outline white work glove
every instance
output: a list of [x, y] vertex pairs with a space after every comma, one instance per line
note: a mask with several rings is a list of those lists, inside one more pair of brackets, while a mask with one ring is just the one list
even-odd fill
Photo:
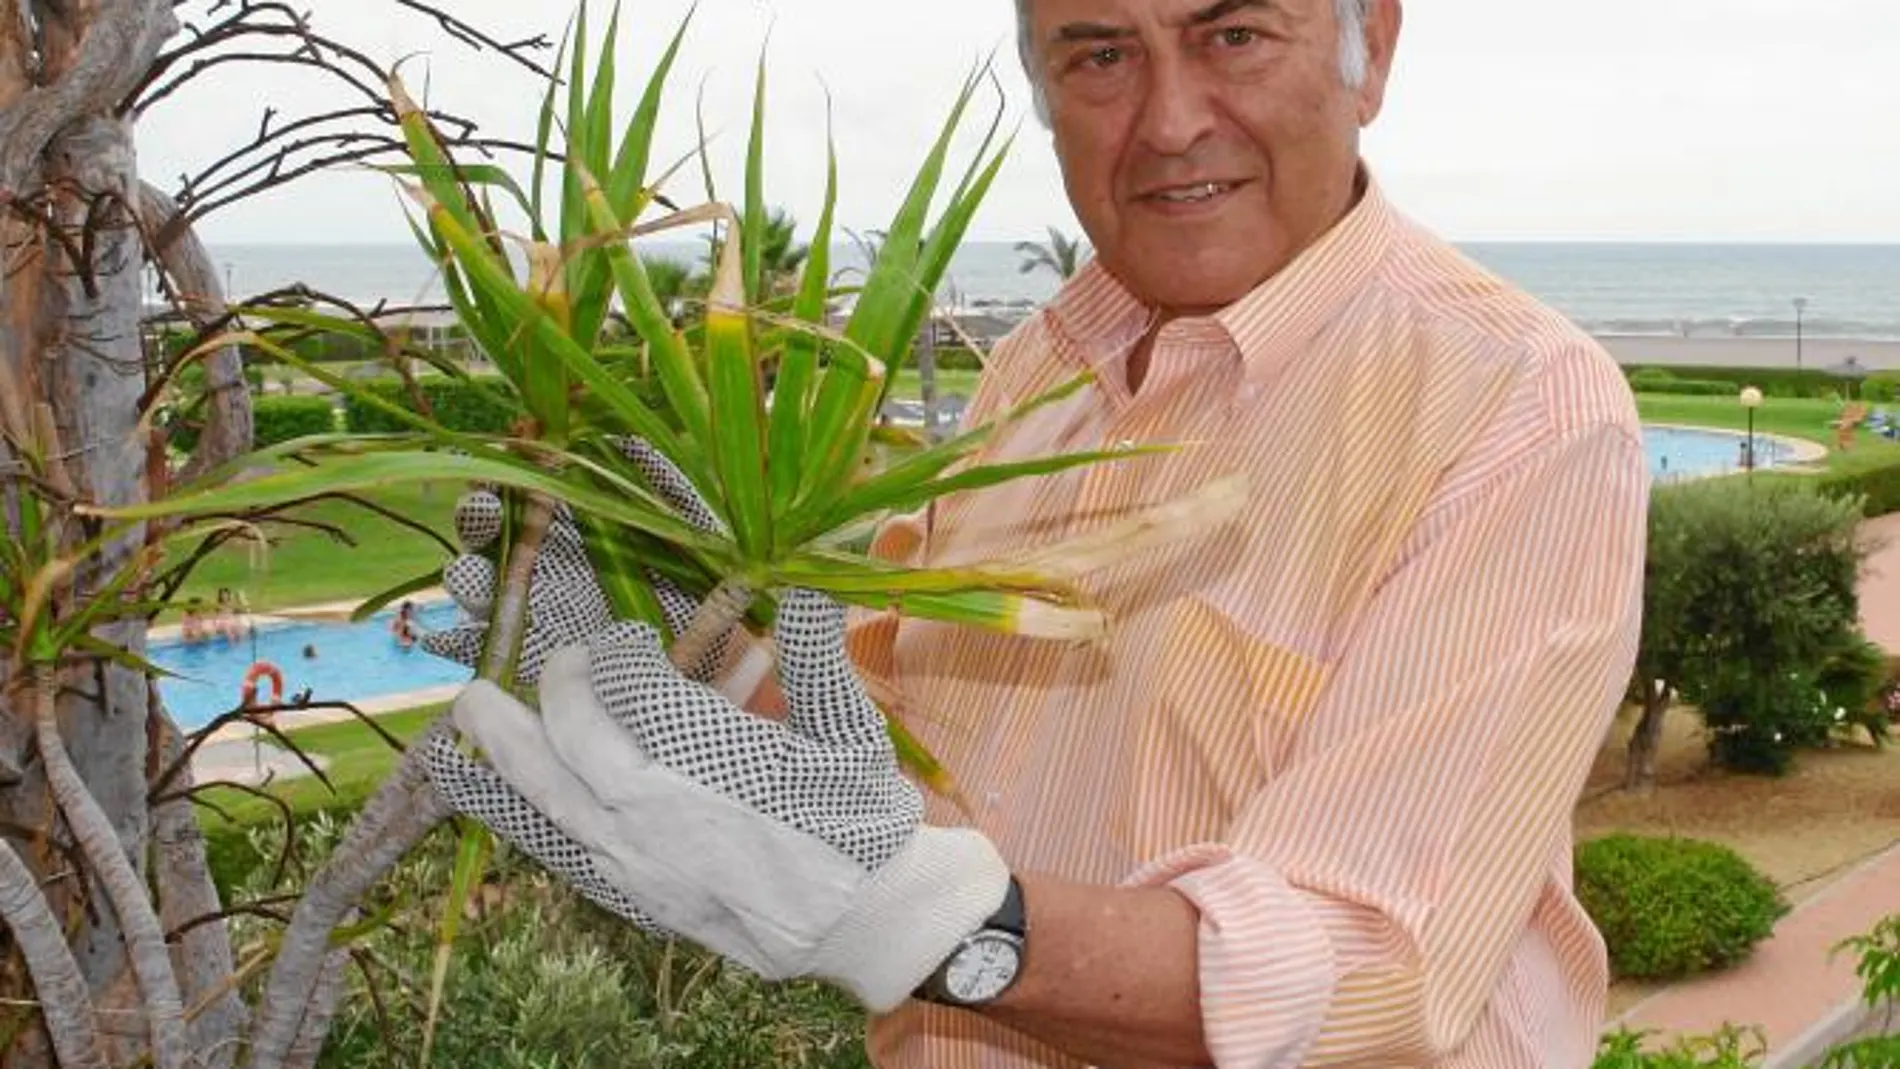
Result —
[[748, 713], [672, 668], [652, 628], [626, 623], [549, 656], [539, 682], [540, 716], [491, 684], [473, 683], [454, 706], [455, 723], [479, 746], [493, 771], [468, 759], [452, 742], [435, 744], [424, 755], [427, 772], [452, 808], [483, 822], [594, 900], [652, 930], [671, 932], [720, 953], [771, 981], [809, 976], [837, 983], [878, 1014], [897, 1007], [1003, 903], [1010, 874], [992, 844], [980, 832], [923, 825], [921, 794], [901, 773], [881, 713], [868, 698], [844, 651], [844, 609], [822, 594], [793, 590], [782, 599], [776, 627], [779, 681], [790, 712], [783, 724]]
[[[616, 622], [587, 555], [582, 537], [566, 505], [559, 506], [536, 562], [529, 593], [529, 624], [516, 674], [523, 683], [534, 683], [549, 652], [590, 638]], [[478, 669], [498, 580], [496, 563], [483, 553], [501, 534], [504, 504], [495, 493], [479, 489], [457, 500], [453, 524], [464, 552], [444, 568], [443, 586], [471, 620], [425, 636], [420, 643], [427, 652]], [[685, 520], [706, 531], [721, 532], [725, 529], [688, 480], [671, 462], [640, 439], [629, 437], [616, 442], [623, 454], [637, 466], [650, 487]], [[689, 624], [699, 602], [665, 578], [646, 572], [669, 626], [677, 634]], [[707, 680], [728, 655], [731, 634], [711, 642], [705, 655], [688, 673], [695, 679]]]

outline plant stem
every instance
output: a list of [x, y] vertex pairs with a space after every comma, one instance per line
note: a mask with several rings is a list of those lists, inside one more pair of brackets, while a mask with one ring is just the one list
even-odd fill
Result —
[[74, 766], [60, 736], [56, 715], [57, 669], [49, 663], [35, 664], [32, 679], [38, 745], [51, 791], [75, 839], [99, 877], [123, 931], [134, 975], [148, 1014], [153, 1059], [157, 1069], [184, 1069], [190, 1057], [181, 996], [164, 935], [143, 879], [134, 868], [115, 829]]
[[479, 677], [507, 688], [511, 685], [529, 623], [529, 601], [534, 568], [554, 514], [554, 503], [540, 495], [533, 495], [529, 501], [518, 536], [511, 547], [499, 600], [491, 614], [489, 636]]
[[107, 1069], [108, 1064], [101, 1050], [90, 990], [66, 941], [64, 934], [34, 876], [10, 843], [0, 838], [0, 914], [24, 960], [33, 983], [57, 1059], [62, 1069]]
[[676, 639], [669, 650], [669, 657], [673, 665], [689, 677], [705, 679], [705, 673], [714, 666], [703, 663], [712, 655], [718, 652], [718, 645], [743, 618], [751, 606], [752, 592], [748, 584], [735, 577], [728, 577], [712, 590], [701, 604], [688, 627]]
[[451, 717], [444, 715], [410, 746], [394, 772], [373, 795], [329, 859], [311, 881], [293, 913], [260, 1005], [249, 1063], [250, 1069], [281, 1069], [311, 1003], [331, 950], [331, 932], [377, 881], [451, 813], [427, 780], [419, 756], [432, 745], [453, 735]]

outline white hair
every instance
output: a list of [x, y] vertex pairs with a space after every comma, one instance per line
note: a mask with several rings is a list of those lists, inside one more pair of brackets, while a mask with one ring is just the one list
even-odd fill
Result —
[[[1365, 29], [1366, 20], [1372, 0], [1334, 0], [1339, 27], [1339, 70], [1342, 80], [1347, 87], [1357, 89], [1363, 84], [1368, 74], [1369, 58]], [[1045, 123], [1049, 120], [1045, 89], [1036, 59], [1030, 8], [1031, 0], [1015, 0], [1017, 14], [1019, 55], [1035, 95], [1036, 111]]]

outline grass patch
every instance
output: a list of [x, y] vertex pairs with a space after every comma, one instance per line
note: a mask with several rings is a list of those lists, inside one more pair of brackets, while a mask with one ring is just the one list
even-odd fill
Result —
[[[193, 597], [212, 603], [221, 587], [242, 592], [251, 609], [261, 611], [298, 605], [364, 598], [448, 563], [449, 555], [443, 546], [423, 534], [349, 502], [326, 500], [294, 511], [293, 518], [333, 526], [349, 537], [347, 542], [329, 532], [287, 525], [271, 525], [265, 529], [272, 543], [266, 550], [247, 543], [226, 546], [200, 562], [160, 622], [172, 622]], [[446, 535], [459, 486], [401, 486], [366, 494], [364, 498]], [[177, 560], [190, 550], [180, 547]]]
[[[266, 789], [300, 815], [327, 809], [355, 809], [388, 776], [401, 756], [365, 724], [352, 720], [287, 731], [288, 736], [303, 750], [326, 761], [325, 772], [334, 786], [334, 793], [312, 775], [271, 785]], [[280, 809], [243, 791], [215, 786], [200, 795], [208, 805], [199, 807], [200, 824], [209, 835], [281, 818]], [[376, 717], [376, 723], [406, 744], [419, 736], [447, 706], [435, 705]]]
[[[937, 389], [940, 397], [951, 394], [959, 394], [967, 399], [974, 395], [980, 372], [971, 370], [939, 370], [936, 374]], [[891, 394], [894, 398], [913, 400], [921, 398], [921, 385], [917, 369], [909, 366], [899, 369], [893, 384]]]

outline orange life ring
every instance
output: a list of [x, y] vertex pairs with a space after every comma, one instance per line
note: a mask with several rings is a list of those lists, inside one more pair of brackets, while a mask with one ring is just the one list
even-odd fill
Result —
[[272, 690], [272, 705], [279, 705], [283, 704], [284, 678], [278, 667], [268, 661], [257, 661], [249, 667], [241, 685], [241, 700], [244, 708], [253, 707], [256, 703], [257, 681], [260, 676], [268, 676]]

